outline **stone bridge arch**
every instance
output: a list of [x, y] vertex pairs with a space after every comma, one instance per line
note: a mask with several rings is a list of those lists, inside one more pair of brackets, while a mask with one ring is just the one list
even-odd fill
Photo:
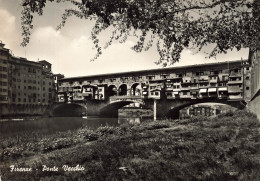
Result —
[[141, 96], [141, 90], [142, 92], [141, 83], [139, 82], [135, 82], [131, 84], [130, 89], [130, 95], [133, 96]]
[[128, 89], [127, 84], [123, 83], [125, 84], [121, 84], [118, 88], [118, 95], [121, 96], [127, 96], [127, 87]]
[[56, 117], [80, 117], [86, 114], [87, 110], [87, 108], [86, 104], [82, 103], [63, 103], [61, 104], [57, 104], [52, 106], [51, 110], [50, 115]]
[[118, 115], [118, 109], [119, 109], [123, 107], [132, 103], [136, 103], [143, 104], [145, 103], [141, 101], [135, 101], [127, 100], [125, 101], [116, 101], [109, 104], [108, 104], [101, 109], [100, 110], [100, 115], [107, 117], [117, 117]]
[[179, 111], [184, 108], [189, 106], [198, 104], [203, 103], [219, 103], [231, 106], [238, 109], [244, 109], [246, 106], [246, 102], [244, 101], [229, 101], [225, 100], [209, 99], [203, 99], [199, 100], [192, 100], [182, 101], [184, 100], [177, 101], [170, 103], [168, 108], [166, 110], [164, 107], [165, 112], [163, 116], [166, 117], [174, 118], [175, 119], [179, 118]]

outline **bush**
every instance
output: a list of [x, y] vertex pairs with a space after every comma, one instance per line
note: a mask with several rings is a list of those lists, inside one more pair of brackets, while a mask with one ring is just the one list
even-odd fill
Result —
[[170, 127], [170, 123], [165, 121], [161, 121], [157, 120], [159, 121], [146, 122], [142, 123], [139, 125], [133, 125], [135, 126], [131, 127], [131, 130], [137, 131], [138, 132], [146, 130], [152, 130], [157, 129], [168, 128]]
[[97, 133], [91, 130], [91, 131], [86, 132], [84, 136], [84, 138], [88, 141], [93, 141], [98, 140], [98, 139], [100, 136], [101, 135]]
[[120, 127], [105, 126], [103, 127], [99, 127], [96, 132], [97, 133], [101, 135], [101, 136], [114, 135], [123, 135], [123, 133], [127, 130], [124, 130]]

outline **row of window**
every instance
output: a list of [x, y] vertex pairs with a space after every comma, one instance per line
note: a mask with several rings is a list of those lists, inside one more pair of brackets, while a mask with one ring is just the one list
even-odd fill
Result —
[[[27, 83], [28, 82], [29, 83], [36, 84], [36, 80], [25, 80], [22, 82]], [[21, 79], [19, 79], [13, 78], [13, 80], [12, 78], [13, 82], [21, 82]], [[52, 82], [49, 82], [49, 86], [53, 85], [52, 84]], [[45, 81], [43, 81], [42, 84], [45, 85]], [[38, 83], [39, 84], [40, 84], [39, 80]]]
[[36, 78], [41, 79], [39, 78], [46, 79], [52, 79], [52, 76], [44, 75], [43, 74], [40, 78], [40, 76], [36, 76], [35, 74], [27, 74], [15, 73], [14, 71], [13, 75], [16, 76], [17, 75], [19, 77], [23, 77]]
[[[38, 87], [32, 86], [24, 86], [25, 91], [27, 88], [29, 90], [40, 90], [39, 86], [38, 89], [36, 88]], [[14, 85], [11, 87], [15, 89], [16, 88], [21, 89], [21, 87], [19, 84], [18, 86]], [[53, 89], [51, 88], [47, 89], [44, 87], [42, 89], [43, 91], [48, 90], [49, 90], [50, 93]]]
[[7, 67], [0, 66], [0, 71], [7, 71]]
[[7, 92], [9, 90], [1, 88], [0, 87], [0, 92]]
[[[32, 73], [36, 73], [36, 69], [31, 67], [26, 66], [17, 66], [18, 68], [22, 68], [23, 67], [24, 70], [29, 72]], [[40, 72], [42, 70], [37, 69], [37, 72]]]
[[[207, 72], [196, 72], [192, 73], [191, 77], [192, 76], [202, 76], [206, 75], [204, 76], [210, 75], [217, 75], [222, 73], [222, 70], [218, 70], [220, 71], [210, 71], [209, 73]], [[238, 73], [242, 72], [241, 71], [241, 69], [232, 69], [234, 70], [229, 70], [229, 73], [233, 72]], [[149, 75], [145, 77], [150, 80], [155, 78], [157, 76], [155, 75]], [[180, 77], [180, 78], [187, 75], [186, 73], [182, 74], [183, 73], [178, 73], [180, 74], [176, 74], [176, 77]], [[164, 75], [166, 74], [160, 75], [161, 78], [170, 78], [170, 74]], [[213, 78], [211, 79], [216, 79], [216, 77], [212, 76], [211, 77]], [[248, 66], [246, 69], [247, 70], [249, 70]]]
[[[38, 103], [42, 103], [46, 102], [46, 99], [37, 99], [37, 102], [36, 101], [36, 99], [28, 99], [28, 103]], [[17, 99], [17, 102], [22, 102], [22, 99], [20, 98], [15, 99], [17, 98], [13, 98], [12, 101], [15, 102], [16, 102]], [[23, 103], [26, 103], [27, 101], [27, 100], [25, 97], [23, 100]]]
[[4, 82], [0, 81], [0, 86], [7, 86], [7, 82]]
[[0, 74], [0, 78], [7, 78], [7, 74]]
[[[183, 82], [188, 83], [199, 83], [196, 81], [206, 81], [209, 79], [200, 78], [202, 79], [192, 79], [192, 81], [189, 79], [184, 80]], [[219, 81], [228, 81], [229, 78], [227, 74], [226, 76], [221, 76], [223, 77], [219, 78]], [[209, 80], [218, 80], [218, 76], [211, 76], [210, 75]], [[180, 83], [183, 81], [180, 79], [178, 80], [174, 80], [170, 82], [176, 83]], [[150, 80], [155, 79], [155, 76], [146, 76], [146, 78]], [[112, 78], [108, 80], [110, 80], [110, 82], [115, 82], [116, 80], [116, 78]], [[124, 81], [129, 79], [127, 78], [120, 78], [121, 82], [123, 79]], [[99, 83], [102, 83], [103, 81], [104, 80], [99, 80]], [[69, 82], [70, 86], [71, 85], [75, 82]], [[93, 82], [91, 81], [86, 81], [90, 84]], [[249, 76], [248, 77], [247, 75], [246, 80], [249, 80]], [[179, 74], [179, 75], [181, 79], [182, 75], [182, 74]], [[170, 77], [165, 77], [165, 75], [162, 76], [165, 78], [169, 78]], [[63, 84], [61, 83], [59, 83], [59, 87], [60, 86]], [[82, 85], [82, 82], [79, 82], [80, 85]], [[67, 83], [62, 83], [65, 85]], [[203, 75], [205, 74], [201, 74], [199, 75]], [[241, 77], [239, 77], [240, 79], [241, 81]]]
[[[28, 72], [31, 73], [36, 73], [36, 69], [34, 68], [28, 67]], [[38, 72], [40, 71], [39, 69]]]
[[0, 63], [7, 64], [7, 61], [5, 60], [1, 60], [0, 58]]
[[[219, 84], [215, 83], [209, 83], [211, 84], [205, 83], [200, 83], [198, 84], [191, 84], [190, 86], [188, 85], [184, 85], [180, 86], [182, 85], [177, 85], [167, 84], [166, 86], [167, 88], [171, 88], [173, 87], [174, 89], [185, 88], [196, 87], [201, 86], [199, 87], [213, 86], [213, 87], [218, 85], [221, 86], [225, 86], [228, 84], [226, 83], [217, 83]], [[150, 88], [153, 89], [153, 87]]]
[[0, 101], [7, 101], [8, 100], [8, 96], [6, 96], [0, 95]]
[[[28, 94], [28, 97], [38, 97], [36, 96], [40, 97], [40, 94], [32, 93], [34, 94]], [[21, 94], [22, 93], [18, 92], [17, 95], [20, 96]], [[44, 93], [42, 95], [44, 98], [46, 94]], [[27, 93], [25, 93], [22, 95], [27, 96]], [[11, 96], [16, 97], [16, 94], [14, 94]], [[49, 93], [49, 97], [51, 97], [51, 93]]]

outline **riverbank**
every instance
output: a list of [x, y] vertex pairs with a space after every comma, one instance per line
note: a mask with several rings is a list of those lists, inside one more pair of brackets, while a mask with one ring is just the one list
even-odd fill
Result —
[[[10, 180], [49, 180], [165, 180], [260, 180], [260, 165], [259, 161], [260, 151], [260, 126], [259, 122], [255, 116], [245, 111], [238, 111], [235, 113], [229, 113], [209, 119], [203, 118], [194, 118], [187, 120], [169, 120], [150, 122], [145, 122], [138, 125], [134, 125], [124, 124], [119, 127], [101, 127], [94, 131], [85, 128], [81, 128], [74, 131], [64, 132], [57, 134], [50, 135], [44, 139], [21, 143], [10, 147], [1, 145], [1, 163], [0, 167], [2, 178]], [[17, 168], [31, 168], [33, 171], [23, 172], [16, 171], [10, 172], [10, 165], [14, 165]], [[64, 170], [64, 165], [70, 166], [72, 170]], [[50, 171], [43, 170], [46, 165]]]

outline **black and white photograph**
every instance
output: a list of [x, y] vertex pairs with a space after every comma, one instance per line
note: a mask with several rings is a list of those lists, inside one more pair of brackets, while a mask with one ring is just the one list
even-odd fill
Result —
[[145, 180], [150, 181], [260, 181], [260, 0], [0, 0], [0, 181], [129, 181]]

